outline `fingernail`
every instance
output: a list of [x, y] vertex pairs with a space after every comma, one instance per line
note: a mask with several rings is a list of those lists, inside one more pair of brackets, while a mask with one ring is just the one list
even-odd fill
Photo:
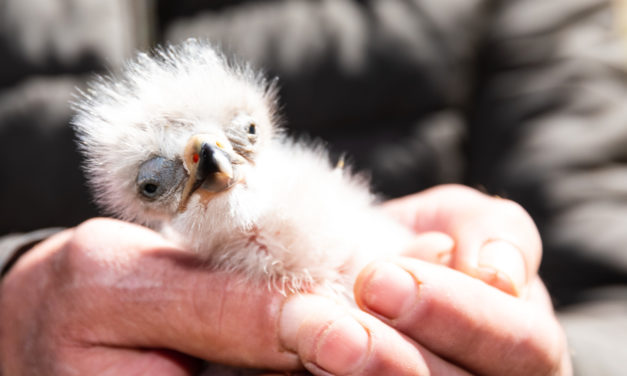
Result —
[[519, 296], [521, 291], [526, 283], [526, 269], [525, 262], [519, 249], [507, 241], [495, 240], [485, 244], [480, 251], [478, 269], [480, 279], [489, 284], [513, 296]]
[[416, 235], [409, 243], [407, 247], [403, 252], [404, 256], [414, 257], [425, 261], [442, 264], [447, 266], [451, 263], [453, 249], [455, 248], [455, 242], [450, 236], [441, 232], [434, 231], [430, 231]]
[[[360, 368], [369, 351], [370, 341], [369, 335], [365, 328], [343, 310], [330, 308], [328, 301], [323, 298], [314, 296], [293, 296], [286, 301], [282, 308], [279, 324], [279, 337], [284, 349], [298, 353], [308, 370], [315, 370], [315, 374], [331, 374], [335, 375], [348, 374]], [[325, 307], [323, 312], [320, 312], [320, 307]]]
[[448, 266], [451, 264], [452, 258], [452, 252], [450, 251], [446, 251], [437, 254], [437, 262], [442, 265]]
[[345, 316], [332, 323], [321, 335], [316, 344], [315, 357], [315, 366], [331, 374], [336, 375], [351, 374], [360, 368], [364, 360], [367, 356], [369, 347], [369, 336], [364, 327], [351, 317]]
[[279, 339], [286, 350], [297, 352], [298, 348], [298, 332], [306, 316], [310, 314], [313, 307], [303, 295], [295, 295], [290, 297], [289, 297], [282, 307], [279, 320]]
[[360, 291], [358, 291], [362, 302], [367, 308], [373, 312], [389, 319], [395, 319], [399, 317], [413, 306], [417, 300], [417, 292], [418, 294], [417, 282], [412, 275], [397, 265], [390, 263], [382, 263], [375, 266], [375, 268], [364, 280], [360, 285]]

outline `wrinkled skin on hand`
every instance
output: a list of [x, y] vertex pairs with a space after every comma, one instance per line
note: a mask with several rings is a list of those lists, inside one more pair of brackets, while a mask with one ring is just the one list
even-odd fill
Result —
[[536, 273], [541, 256], [541, 245], [536, 228], [523, 209], [507, 200], [489, 197], [467, 188], [455, 186], [443, 186], [385, 204], [385, 209], [417, 234], [405, 256], [371, 264], [359, 275], [354, 291], [360, 310], [313, 293], [286, 297], [229, 273], [210, 270], [193, 256], [146, 228], [110, 219], [94, 219], [42, 242], [20, 258], [2, 281], [0, 293], [0, 366], [4, 375], [71, 375], [75, 374], [148, 375], [193, 375], [200, 369], [200, 359], [276, 372], [308, 370], [316, 375], [472, 375], [567, 375], [571, 373], [563, 331], [554, 316], [548, 295]]
[[3, 375], [72, 375], [77, 374], [146, 375], [193, 375], [201, 364], [196, 358], [263, 367], [269, 366], [284, 369], [299, 368], [299, 362], [296, 355], [280, 351], [275, 327], [282, 297], [259, 286], [253, 286], [225, 273], [211, 272], [192, 254], [178, 248], [153, 231], [134, 225], [110, 219], [95, 219], [59, 234], [38, 245], [19, 260], [2, 282], [0, 323], [2, 334], [0, 341], [0, 361]]

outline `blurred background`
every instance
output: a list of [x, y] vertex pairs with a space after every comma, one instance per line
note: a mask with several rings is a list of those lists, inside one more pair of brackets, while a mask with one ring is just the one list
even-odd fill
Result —
[[87, 192], [70, 125], [72, 95], [95, 73], [117, 72], [135, 52], [193, 37], [206, 39], [278, 79], [284, 123], [290, 133], [324, 139], [335, 154], [347, 152], [348, 160], [371, 176], [375, 190], [385, 197], [397, 197], [441, 183], [462, 183], [519, 202], [535, 218], [544, 240], [545, 254], [541, 272], [569, 334], [577, 375], [624, 375], [621, 359], [627, 359], [627, 41], [627, 20], [624, 1], [598, 0], [273, 0], [263, 1], [0, 0], [0, 236], [56, 226], [72, 226], [99, 214]]

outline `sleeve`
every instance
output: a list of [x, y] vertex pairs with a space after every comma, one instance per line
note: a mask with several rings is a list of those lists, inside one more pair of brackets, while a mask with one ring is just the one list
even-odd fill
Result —
[[35, 245], [54, 234], [63, 230], [63, 228], [47, 228], [23, 234], [12, 234], [4, 236], [0, 238], [0, 277], [4, 276], [19, 257]]

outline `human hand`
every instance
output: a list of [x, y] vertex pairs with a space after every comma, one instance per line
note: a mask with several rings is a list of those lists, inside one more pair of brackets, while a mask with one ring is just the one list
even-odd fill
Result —
[[282, 350], [277, 338], [277, 316], [284, 296], [242, 280], [236, 275], [223, 272], [212, 272], [192, 254], [178, 248], [154, 232], [139, 226], [109, 219], [95, 219], [56, 235], [41, 243], [22, 256], [5, 277], [0, 286], [0, 374], [7, 375], [181, 375], [194, 375], [200, 363], [197, 358], [223, 363], [271, 369], [297, 369], [301, 367], [297, 355]]
[[518, 296], [524, 295], [530, 281], [536, 278], [542, 255], [542, 245], [538, 231], [532, 219], [520, 205], [509, 200], [488, 196], [468, 187], [456, 185], [445, 185], [432, 188], [419, 193], [386, 202], [383, 207], [389, 214], [417, 234], [404, 255], [435, 263], [445, 265], [481, 280], [511, 295]]
[[[341, 371], [342, 367], [352, 367], [360, 374], [452, 374], [483, 370], [487, 363], [499, 367], [533, 365], [549, 369], [563, 345], [561, 331], [555, 322], [545, 292], [529, 287], [525, 299], [508, 296], [474, 279], [450, 269], [414, 260], [399, 259], [394, 261], [421, 282], [419, 301], [408, 308], [403, 306], [397, 318], [386, 318], [387, 311], [376, 304], [377, 285], [387, 291], [377, 301], [388, 307], [395, 305], [394, 291], [403, 293], [403, 287], [376, 275], [375, 270], [388, 264], [372, 265], [363, 272], [356, 287], [356, 296], [362, 307], [372, 315], [315, 295], [300, 295], [288, 299], [262, 286], [255, 286], [229, 273], [210, 272], [191, 255], [169, 243], [152, 231], [118, 221], [100, 219], [91, 221], [43, 242], [21, 258], [2, 282], [0, 298], [0, 363], [4, 375], [87, 373], [181, 375], [193, 374], [200, 358], [215, 362], [278, 370], [293, 370], [301, 368], [301, 359], [315, 374], [325, 374], [320, 370]], [[411, 251], [429, 255], [428, 244], [438, 251], [445, 242], [423, 242], [424, 248]], [[491, 303], [498, 315], [484, 314]], [[526, 312], [527, 326], [521, 328], [521, 317]], [[467, 347], [468, 338], [474, 339], [470, 351]], [[444, 322], [447, 332], [438, 333]], [[530, 333], [536, 323], [541, 330]], [[447, 354], [462, 349], [461, 354]]]
[[355, 296], [360, 307], [371, 315], [337, 306], [332, 301], [316, 296], [297, 296], [285, 305], [281, 333], [286, 347], [298, 353], [309, 370], [315, 374], [362, 375], [465, 375], [469, 373], [487, 375], [567, 375], [572, 373], [563, 332], [554, 315], [549, 297], [537, 274], [541, 253], [541, 244], [535, 225], [521, 207], [509, 201], [484, 195], [468, 188], [456, 186], [442, 186], [386, 204], [386, 210], [419, 234], [406, 254], [428, 261], [404, 257], [371, 264], [359, 275], [355, 288]]

